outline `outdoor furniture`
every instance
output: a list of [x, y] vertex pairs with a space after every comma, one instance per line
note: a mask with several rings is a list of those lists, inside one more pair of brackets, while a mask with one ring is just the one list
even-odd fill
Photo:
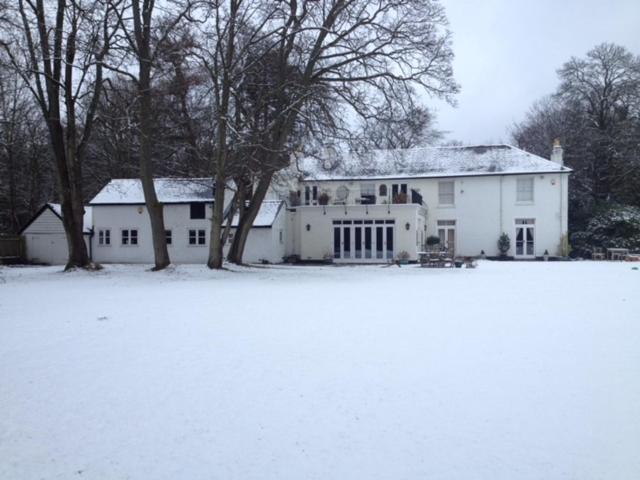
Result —
[[432, 268], [437, 268], [454, 267], [455, 264], [448, 251], [430, 251], [426, 252], [418, 252], [421, 267]]
[[611, 260], [624, 260], [627, 256], [629, 253], [629, 249], [625, 248], [607, 248], [607, 257]]
[[606, 259], [606, 255], [602, 247], [595, 247], [595, 245], [592, 249], [592, 254], [591, 256], [592, 260], [604, 260]]

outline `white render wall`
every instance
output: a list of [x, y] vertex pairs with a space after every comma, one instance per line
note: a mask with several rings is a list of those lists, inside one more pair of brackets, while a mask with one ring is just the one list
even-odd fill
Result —
[[[411, 260], [416, 260], [421, 247], [416, 236], [416, 230], [423, 228], [425, 210], [416, 205], [407, 204], [405, 205], [379, 205], [315, 206], [300, 206], [295, 208], [295, 212], [291, 212], [289, 220], [291, 227], [292, 241], [289, 247], [292, 253], [298, 254], [302, 260], [322, 260], [325, 255], [333, 256], [333, 220], [386, 220], [395, 219], [394, 248], [395, 255], [402, 251], [409, 253]], [[405, 229], [408, 222], [409, 230]], [[311, 226], [308, 231], [306, 225]]]
[[[427, 208], [427, 235], [437, 235], [437, 220], [456, 220], [456, 255], [471, 256], [479, 255], [483, 249], [488, 256], [498, 255], [497, 242], [501, 232], [506, 232], [511, 240], [510, 256], [515, 253], [515, 219], [535, 218], [535, 256], [542, 256], [546, 250], [552, 255], [563, 255], [562, 241], [568, 230], [567, 214], [568, 190], [568, 172], [549, 173], [433, 178], [411, 178], [401, 179], [303, 182], [300, 188], [304, 202], [304, 185], [318, 185], [318, 192], [327, 192], [330, 196], [330, 202], [334, 202], [336, 189], [343, 184], [349, 188], [347, 203], [353, 204], [360, 195], [360, 183], [375, 184], [377, 203], [390, 200], [392, 184], [407, 183], [409, 198], [412, 188], [420, 193]], [[530, 203], [516, 203], [517, 178], [534, 178], [534, 201]], [[454, 181], [455, 205], [442, 206], [438, 204], [438, 185], [439, 181]], [[300, 239], [294, 238], [293, 248], [303, 252], [302, 259], [306, 258], [305, 253], [312, 247], [313, 255], [317, 255], [316, 247], [305, 246], [306, 239], [303, 234]], [[388, 195], [385, 199], [377, 196], [381, 184], [387, 185]], [[313, 206], [301, 208], [318, 209], [323, 207]], [[304, 233], [297, 225], [296, 231]], [[311, 240], [315, 244], [318, 240]]]
[[[154, 259], [150, 223], [146, 207], [142, 205], [96, 205], [93, 209], [94, 234], [93, 243], [93, 259], [100, 263], [153, 263]], [[212, 208], [210, 204], [206, 206], [205, 219], [190, 219], [190, 204], [165, 204], [164, 209], [165, 228], [172, 230], [172, 244], [168, 246], [170, 256], [172, 263], [206, 263], [209, 252]], [[272, 263], [281, 262], [285, 251], [285, 244], [279, 242], [279, 230], [286, 227], [286, 209], [282, 208], [272, 228], [253, 228], [249, 235], [244, 258], [245, 262], [258, 262], [266, 260]], [[121, 244], [121, 230], [134, 228], [138, 230], [138, 246]], [[205, 230], [206, 245], [189, 245], [188, 234], [190, 229]], [[98, 230], [106, 228], [111, 229], [111, 246], [98, 245]], [[286, 240], [286, 230], [282, 237]], [[225, 245], [225, 254], [229, 246]]]

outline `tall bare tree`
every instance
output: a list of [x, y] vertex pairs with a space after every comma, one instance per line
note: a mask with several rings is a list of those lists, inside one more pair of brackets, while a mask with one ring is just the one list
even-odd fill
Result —
[[401, 103], [421, 92], [451, 101], [458, 88], [454, 80], [451, 65], [453, 56], [444, 8], [435, 0], [405, 0], [385, 1], [347, 0], [296, 1], [279, 1], [278, 14], [265, 24], [272, 28], [261, 28], [268, 36], [269, 52], [275, 52], [275, 60], [268, 62], [271, 72], [268, 84], [271, 92], [262, 118], [268, 121], [253, 123], [260, 128], [250, 135], [249, 149], [257, 167], [252, 195], [247, 205], [240, 205], [240, 219], [229, 259], [240, 264], [250, 229], [270, 186], [274, 174], [289, 165], [291, 153], [300, 146], [298, 139], [302, 135], [316, 137], [345, 127], [342, 118], [346, 111], [365, 119], [375, 117], [385, 105]]
[[114, 31], [111, 24], [112, 8], [103, 0], [58, 0], [52, 3], [41, 0], [18, 0], [15, 4], [7, 8], [2, 17], [5, 26], [0, 43], [8, 58], [11, 66], [20, 76], [36, 101], [46, 123], [56, 168], [58, 188], [69, 252], [66, 268], [91, 266], [83, 235], [83, 204], [82, 163], [92, 131], [96, 107], [101, 93], [103, 78], [103, 65]]
[[[138, 120], [139, 130], [139, 171], [151, 227], [155, 263], [154, 270], [162, 270], [171, 263], [167, 247], [162, 204], [159, 200], [154, 186], [153, 157], [153, 108], [152, 73], [159, 54], [172, 31], [189, 16], [194, 2], [187, 0], [174, 0], [162, 3], [162, 8], [158, 7], [155, 0], [109, 0], [119, 13], [119, 25], [124, 44], [119, 46], [124, 54], [119, 65], [111, 64], [108, 68], [133, 80], [137, 89]], [[127, 69], [127, 61], [132, 58], [137, 68], [137, 74]], [[117, 9], [121, 3], [123, 8]]]

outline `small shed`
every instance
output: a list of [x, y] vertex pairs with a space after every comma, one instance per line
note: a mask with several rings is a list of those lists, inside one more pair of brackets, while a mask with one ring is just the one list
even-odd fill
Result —
[[[68, 259], [68, 247], [62, 217], [61, 204], [47, 203], [41, 207], [38, 211], [22, 229], [19, 233], [25, 238], [26, 258], [30, 262], [54, 265], [65, 265]], [[92, 214], [92, 207], [86, 207], [83, 222], [83, 230], [86, 246], [91, 256]]]
[[[281, 263], [285, 254], [286, 228], [286, 208], [284, 202], [279, 200], [265, 200], [262, 204], [253, 224], [247, 240], [243, 261], [249, 263], [258, 263], [262, 262], [275, 263]], [[239, 218], [237, 214], [232, 221], [232, 235], [235, 235], [235, 231], [238, 224]], [[231, 237], [229, 243], [231, 243], [233, 237]]]

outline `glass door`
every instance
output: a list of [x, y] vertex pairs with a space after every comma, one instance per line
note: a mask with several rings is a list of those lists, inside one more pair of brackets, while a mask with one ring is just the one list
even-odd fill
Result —
[[515, 240], [515, 256], [521, 258], [531, 258], [535, 257], [535, 219], [516, 219]]

